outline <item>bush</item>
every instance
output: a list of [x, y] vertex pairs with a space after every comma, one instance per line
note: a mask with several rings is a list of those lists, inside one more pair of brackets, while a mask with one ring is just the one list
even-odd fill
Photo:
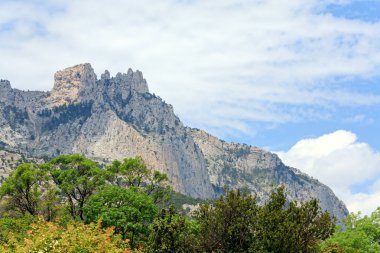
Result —
[[10, 236], [7, 244], [0, 245], [0, 252], [37, 253], [43, 252], [60, 253], [90, 253], [94, 252], [105, 253], [121, 253], [130, 252], [127, 242], [122, 241], [120, 237], [114, 235], [114, 232], [112, 228], [102, 229], [99, 224], [92, 224], [86, 225], [80, 222], [70, 222], [66, 228], [55, 223], [47, 222], [41, 219], [36, 223], [31, 225], [31, 229], [24, 234], [25, 238], [21, 242]]

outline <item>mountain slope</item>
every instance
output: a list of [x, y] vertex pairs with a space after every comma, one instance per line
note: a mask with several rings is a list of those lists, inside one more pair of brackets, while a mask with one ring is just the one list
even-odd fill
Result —
[[343, 202], [338, 199], [334, 194], [331, 189], [321, 183], [298, 170], [284, 165], [277, 155], [258, 148], [242, 144], [231, 143], [227, 143], [201, 130], [188, 128], [189, 133], [193, 136], [194, 140], [201, 149], [206, 159], [210, 180], [216, 192], [221, 193], [226, 186], [230, 188], [246, 188], [256, 195], [259, 202], [263, 202], [268, 199], [273, 188], [281, 185], [285, 186], [288, 199], [291, 200], [304, 201], [316, 198], [320, 200], [321, 207], [329, 212], [341, 220], [348, 212]]
[[73, 153], [81, 153], [92, 158], [105, 161], [140, 155], [151, 167], [161, 171], [167, 173], [172, 182], [174, 189], [194, 197], [207, 198], [214, 197], [214, 192], [207, 176], [207, 169], [202, 155], [192, 138], [188, 136], [184, 126], [173, 112], [173, 108], [154, 95], [150, 94], [146, 82], [142, 76], [141, 72], [129, 70], [127, 74], [118, 73], [115, 77], [110, 77], [108, 71], [103, 74], [100, 80], [96, 80], [93, 70], [89, 64], [81, 64], [56, 73], [54, 87], [51, 93], [45, 92], [26, 92], [11, 88], [9, 81], [0, 81], [0, 128], [1, 144], [5, 149], [31, 155], [37, 157], [52, 157], [60, 154]]
[[274, 155], [259, 149], [239, 144], [228, 144], [202, 131], [186, 128], [174, 113], [172, 107], [153, 94], [149, 93], [147, 82], [139, 71], [133, 72], [130, 68], [126, 74], [118, 73], [115, 77], [111, 77], [108, 71], [97, 78], [90, 64], [82, 64], [56, 72], [52, 92], [22, 91], [12, 88], [7, 80], [0, 80], [0, 148], [36, 157], [52, 157], [60, 154], [80, 153], [97, 160], [106, 162], [111, 160], [140, 155], [150, 167], [167, 173], [175, 190], [193, 197], [206, 198], [216, 197], [224, 186], [239, 187], [246, 186], [262, 200], [266, 199], [270, 191], [279, 184], [286, 184], [290, 198], [303, 200], [313, 197], [319, 198], [323, 207], [338, 217], [342, 217], [348, 212], [345, 207], [327, 187], [294, 169], [287, 167]]

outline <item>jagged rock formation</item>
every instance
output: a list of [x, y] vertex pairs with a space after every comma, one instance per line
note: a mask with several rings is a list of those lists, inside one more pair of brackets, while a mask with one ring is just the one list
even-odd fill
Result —
[[11, 88], [9, 82], [2, 80], [0, 84], [0, 145], [5, 149], [37, 157], [52, 157], [60, 154], [75, 153], [81, 153], [94, 159], [106, 161], [139, 155], [154, 169], [167, 173], [175, 190], [194, 197], [207, 198], [214, 197], [214, 193], [208, 177], [205, 162], [199, 148], [195, 144], [192, 138], [187, 135], [185, 128], [173, 111], [173, 107], [165, 103], [158, 97], [148, 92], [147, 84], [141, 72], [129, 69], [127, 74], [118, 73], [115, 77], [111, 77], [107, 70], [98, 81], [94, 72], [89, 64], [81, 64], [56, 73], [54, 87], [51, 93], [45, 92], [26, 92]]
[[187, 129], [174, 113], [172, 107], [153, 94], [149, 93], [147, 83], [140, 72], [129, 69], [126, 74], [118, 73], [114, 78], [106, 70], [98, 80], [90, 64], [81, 64], [55, 73], [54, 87], [51, 92], [23, 91], [13, 89], [7, 80], [0, 80], [0, 148], [10, 151], [35, 157], [51, 157], [61, 154], [80, 153], [97, 160], [106, 162], [111, 160], [140, 155], [150, 167], [167, 173], [175, 190], [193, 197], [210, 198], [217, 196], [223, 186], [239, 187], [247, 186], [263, 200], [274, 187], [282, 183], [289, 187], [289, 196], [296, 199], [303, 200], [309, 197], [318, 197], [325, 208], [339, 217], [344, 216], [347, 211], [344, 206], [333, 194], [330, 189], [296, 170], [285, 166], [276, 156], [263, 150], [238, 144], [227, 144], [201, 131]]
[[79, 65], [60, 71], [56, 72], [54, 78], [55, 80], [53, 89], [50, 97], [49, 98], [49, 102], [50, 107], [56, 107], [68, 104], [80, 102], [84, 91], [90, 87], [93, 88], [96, 81], [96, 76], [90, 64], [85, 64]]
[[227, 143], [201, 130], [188, 128], [188, 132], [192, 135], [196, 143], [201, 149], [205, 157], [211, 182], [216, 192], [221, 194], [226, 186], [230, 188], [247, 188], [258, 197], [258, 201], [262, 203], [268, 199], [273, 188], [281, 185], [285, 186], [287, 196], [289, 200], [305, 201], [314, 198], [319, 199], [322, 208], [328, 211], [340, 220], [348, 213], [344, 203], [335, 196], [331, 189], [321, 183], [298, 170], [284, 165], [277, 155], [258, 148], [242, 144], [231, 143]]

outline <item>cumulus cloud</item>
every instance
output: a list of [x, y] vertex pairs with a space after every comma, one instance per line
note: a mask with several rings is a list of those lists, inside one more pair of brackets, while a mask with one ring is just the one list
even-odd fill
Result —
[[[329, 4], [346, 4], [351, 1], [327, 0], [302, 0], [284, 1], [270, 0], [240, 1], [236, 0], [200, 1], [165, 0], [161, 1], [125, 1], [115, 0], [103, 1], [93, 0], [71, 1], [55, 0], [39, 1], [5, 0], [0, 2], [0, 66], [2, 78], [9, 79], [16, 88], [51, 90], [54, 71], [80, 62], [91, 62], [99, 75], [106, 68], [113, 73], [124, 71], [129, 67], [142, 70], [150, 85], [150, 89], [174, 105], [176, 111], [186, 123], [216, 131], [227, 132], [231, 130], [251, 132], [250, 121], [281, 123], [323, 119], [328, 118], [336, 106], [372, 106], [380, 103], [380, 94], [370, 94], [364, 89], [348, 87], [345, 81], [355, 78], [373, 78], [378, 76], [380, 64], [380, 23], [337, 17], [325, 10]], [[343, 76], [344, 82], [336, 81]]]
[[298, 168], [331, 187], [338, 196], [346, 203], [349, 210], [354, 212], [361, 211], [368, 214], [380, 206], [380, 153], [372, 149], [367, 143], [359, 142], [357, 137], [354, 133], [344, 130], [340, 130], [335, 132], [315, 138], [305, 139], [299, 141], [286, 152], [277, 152], [285, 164]]

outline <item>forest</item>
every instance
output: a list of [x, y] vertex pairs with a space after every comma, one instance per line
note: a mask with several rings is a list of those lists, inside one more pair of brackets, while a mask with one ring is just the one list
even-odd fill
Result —
[[[380, 252], [380, 208], [369, 216], [352, 213], [343, 221], [338, 221], [320, 208], [318, 201], [314, 199], [303, 203], [287, 200], [285, 187], [278, 186], [272, 193], [264, 205], [259, 205], [255, 197], [245, 189], [225, 189], [225, 193], [215, 200], [194, 200], [173, 191], [166, 175], [160, 172], [149, 169], [141, 157], [130, 158], [103, 165], [78, 154], [58, 156], [43, 164], [26, 163], [21, 165], [0, 185], [0, 252], [111, 252], [239, 252], [310, 252], [333, 253]], [[181, 203], [188, 201], [195, 203], [199, 202], [191, 212], [184, 212]]]

